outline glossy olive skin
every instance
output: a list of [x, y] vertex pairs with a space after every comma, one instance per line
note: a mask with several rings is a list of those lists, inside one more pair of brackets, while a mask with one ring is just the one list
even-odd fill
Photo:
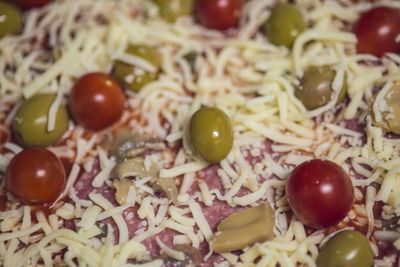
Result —
[[331, 238], [322, 249], [318, 256], [316, 263], [318, 267], [371, 267], [373, 264], [374, 256], [368, 240], [363, 234], [357, 231], [351, 230], [347, 230], [340, 232]]
[[264, 29], [267, 36], [270, 42], [278, 46], [285, 46], [291, 48], [297, 36], [303, 32], [307, 27], [306, 22], [301, 12], [298, 8], [293, 5], [285, 3], [281, 3], [276, 5], [271, 11], [271, 14], [266, 23]]
[[161, 17], [165, 20], [169, 22], [173, 22], [178, 18], [181, 16], [189, 16], [192, 14], [193, 6], [193, 0], [154, 0], [154, 1], [159, 7], [159, 12]]
[[[336, 72], [329, 64], [324, 66], [316, 67], [311, 67], [305, 71], [303, 76], [300, 81], [300, 85], [295, 88], [295, 95], [304, 105], [308, 110], [312, 110], [323, 106], [327, 104], [331, 99], [333, 93], [332, 84], [336, 74]], [[346, 77], [344, 80], [343, 86], [339, 94], [337, 102], [338, 103], [342, 101], [346, 94], [347, 88], [346, 83]]]
[[43, 94], [41, 95], [36, 95], [23, 102], [17, 111], [12, 123], [13, 132], [19, 144], [25, 147], [46, 147], [58, 141], [66, 131], [68, 127], [69, 119], [67, 109], [62, 103], [58, 109], [55, 121], [55, 129], [49, 132], [47, 129], [49, 110], [57, 95], [53, 94]]
[[[378, 124], [374, 119], [373, 123], [379, 127], [383, 128], [386, 131], [392, 132], [396, 134], [400, 134], [400, 104], [399, 106], [400, 100], [400, 84], [394, 84], [385, 95], [384, 99], [390, 111], [381, 112], [382, 120]], [[376, 115], [374, 114], [373, 119]]]
[[228, 116], [220, 109], [211, 107], [205, 107], [195, 112], [190, 121], [190, 127], [189, 131], [191, 143], [194, 150], [202, 158], [209, 163], [215, 163], [224, 159], [229, 153], [233, 144], [233, 131], [231, 122]]
[[22, 15], [18, 8], [11, 4], [6, 2], [0, 1], [0, 17], [2, 18], [0, 21], [0, 38], [1, 38], [6, 35], [12, 34], [16, 34], [20, 32], [22, 28], [23, 24]]
[[[126, 53], [132, 54], [132, 55], [143, 58], [150, 63], [156, 68], [156, 72], [149, 72], [139, 67], [128, 64], [120, 61], [115, 61], [114, 66], [113, 72], [112, 74], [118, 82], [126, 88], [135, 92], [139, 92], [142, 87], [151, 82], [157, 79], [160, 66], [160, 61], [159, 56], [155, 49], [147, 46], [135, 45], [131, 45], [126, 49]], [[131, 77], [130, 81], [128, 78]]]

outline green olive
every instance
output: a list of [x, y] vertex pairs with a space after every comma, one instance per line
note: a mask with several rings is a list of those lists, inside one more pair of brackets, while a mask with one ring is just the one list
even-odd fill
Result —
[[11, 34], [16, 34], [20, 32], [23, 24], [22, 17], [21, 13], [18, 8], [13, 5], [9, 3], [0, 1], [0, 38], [1, 38], [6, 35]]
[[340, 232], [331, 238], [322, 249], [318, 256], [317, 261], [317, 267], [369, 267], [373, 266], [374, 256], [368, 240], [364, 235], [357, 231], [351, 230], [346, 230], [341, 232]]
[[154, 2], [158, 5], [159, 9], [160, 16], [164, 19], [169, 22], [174, 22], [178, 17], [183, 16], [190, 16], [192, 13], [193, 4], [193, 0], [154, 0]]
[[292, 47], [295, 38], [307, 28], [306, 22], [301, 12], [298, 8], [291, 4], [282, 3], [276, 5], [271, 11], [271, 13], [265, 25], [265, 32], [270, 42], [278, 46], [282, 45], [288, 47], [288, 48]]
[[[384, 129], [384, 130], [398, 134], [400, 134], [400, 84], [395, 84], [389, 89], [384, 98], [385, 103], [386, 101], [386, 106], [385, 110], [380, 112], [383, 120], [378, 123], [374, 120], [374, 124]], [[375, 119], [376, 113], [374, 117]]]
[[206, 107], [200, 109], [194, 113], [190, 121], [190, 137], [193, 149], [206, 161], [210, 163], [215, 163], [220, 161], [228, 155], [233, 145], [233, 130], [231, 122], [228, 116], [220, 109], [211, 107]]
[[150, 72], [139, 67], [131, 65], [121, 61], [116, 61], [114, 64], [113, 75], [120, 84], [129, 89], [135, 92], [139, 92], [142, 87], [151, 82], [157, 79], [160, 66], [160, 61], [159, 56], [155, 49], [147, 46], [137, 45], [131, 45], [126, 49], [126, 53], [142, 58], [147, 61], [155, 67], [156, 71], [154, 72]]
[[[305, 71], [304, 75], [300, 81], [300, 85], [295, 88], [295, 95], [304, 105], [307, 109], [312, 110], [323, 106], [327, 104], [331, 99], [333, 92], [332, 86], [331, 86], [337, 72], [329, 65], [318, 67], [311, 67]], [[347, 91], [346, 80], [346, 76], [345, 78], [341, 90], [338, 97], [337, 103], [341, 102], [345, 96]]]
[[17, 111], [12, 123], [13, 132], [19, 144], [25, 147], [45, 147], [55, 143], [60, 139], [67, 129], [69, 121], [67, 109], [62, 103], [58, 108], [55, 120], [55, 126], [54, 130], [50, 131], [47, 130], [48, 122], [48, 116], [50, 108], [56, 98], [56, 94], [43, 94], [41, 95], [36, 95], [23, 102]]

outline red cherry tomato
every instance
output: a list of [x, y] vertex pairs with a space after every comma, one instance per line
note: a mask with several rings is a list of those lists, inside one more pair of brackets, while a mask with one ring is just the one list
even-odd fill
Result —
[[199, 22], [203, 25], [208, 28], [219, 30], [225, 30], [229, 28], [237, 26], [240, 16], [242, 5], [242, 0], [197, 0], [195, 10], [196, 16]]
[[351, 208], [354, 196], [351, 180], [341, 167], [331, 161], [315, 159], [305, 162], [297, 166], [292, 172], [288, 179], [286, 186], [286, 195], [290, 206], [295, 214], [304, 224], [313, 228], [325, 228], [339, 223], [346, 215]]
[[382, 56], [385, 52], [393, 52], [400, 53], [400, 41], [396, 41], [396, 40], [400, 33], [400, 10], [388, 7], [378, 7], [372, 9], [361, 15], [361, 16], [354, 26], [353, 32], [354, 32], [357, 38], [357, 53], [367, 53], [372, 54], [378, 57]]
[[17, 154], [11, 161], [6, 172], [6, 186], [7, 190], [26, 204], [31, 205], [50, 203], [56, 200], [60, 195], [65, 186], [66, 178], [64, 168], [61, 161], [55, 154], [48, 150], [43, 148], [32, 148], [30, 149], [26, 149]]
[[120, 86], [115, 79], [106, 74], [100, 73], [89, 73], [77, 80], [69, 96], [69, 108], [75, 120], [84, 127], [93, 130], [101, 130], [112, 125], [120, 119], [124, 108], [125, 98], [124, 94]]
[[38, 8], [43, 6], [51, 2], [53, 0], [13, 0], [13, 2], [17, 4], [19, 6], [24, 9]]

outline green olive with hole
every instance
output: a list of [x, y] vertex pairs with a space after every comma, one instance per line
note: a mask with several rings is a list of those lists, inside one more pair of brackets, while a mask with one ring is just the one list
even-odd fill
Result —
[[152, 72], [144, 69], [140, 67], [131, 65], [127, 63], [120, 61], [115, 62], [112, 74], [119, 83], [126, 88], [130, 90], [135, 92], [139, 92], [142, 87], [153, 81], [157, 79], [160, 67], [160, 61], [159, 56], [157, 52], [154, 48], [148, 46], [140, 45], [132, 45], [127, 48], [125, 52], [132, 55], [143, 59], [149, 63], [156, 69]]
[[396, 83], [391, 87], [385, 95], [383, 100], [385, 103], [384, 107], [378, 108], [382, 119], [378, 122], [376, 122], [376, 118], [377, 114], [375, 114], [375, 109], [372, 109], [374, 113], [373, 120], [374, 125], [380, 127], [386, 131], [395, 133], [396, 134], [400, 134], [400, 84]]
[[357, 231], [351, 230], [345, 230], [338, 233], [331, 238], [323, 247], [318, 256], [316, 262], [318, 267], [372, 267], [374, 260], [374, 256], [371, 247], [367, 238], [361, 233]]
[[157, 5], [159, 8], [159, 13], [161, 17], [165, 20], [169, 22], [173, 22], [177, 20], [179, 17], [184, 16], [189, 16], [192, 14], [193, 4], [193, 0], [154, 0], [154, 1]]
[[268, 38], [270, 42], [278, 46], [285, 46], [291, 48], [297, 36], [306, 30], [307, 26], [306, 22], [300, 10], [295, 6], [291, 4], [285, 3], [281, 3], [274, 6], [269, 17], [266, 22], [264, 29], [265, 33]]
[[0, 1], [0, 38], [1, 38], [6, 35], [12, 34], [16, 34], [20, 32], [22, 28], [23, 24], [22, 15], [20, 10], [15, 6], [10, 3]]
[[[316, 67], [311, 67], [306, 70], [301, 78], [300, 83], [295, 89], [295, 95], [303, 104], [308, 110], [316, 109], [325, 105], [330, 101], [333, 93], [332, 83], [336, 75], [336, 72], [331, 65], [326, 65], [322, 66]], [[346, 76], [345, 76], [341, 90], [338, 97], [337, 103], [341, 102], [345, 96], [347, 89], [347, 85]]]
[[204, 107], [195, 112], [191, 118], [190, 122], [189, 131], [191, 143], [194, 151], [196, 153], [202, 158], [209, 163], [216, 163], [224, 159], [230, 153], [233, 143], [233, 128], [229, 117], [220, 109], [212, 107]]
[[46, 147], [55, 143], [61, 138], [68, 128], [69, 120], [67, 109], [63, 104], [59, 104], [55, 118], [55, 126], [52, 131], [48, 131], [48, 122], [50, 109], [56, 98], [56, 94], [43, 94], [39, 95], [36, 95], [28, 99], [21, 104], [17, 110], [14, 119], [13, 117], [12, 127], [13, 133], [19, 144], [26, 148], [35, 147]]

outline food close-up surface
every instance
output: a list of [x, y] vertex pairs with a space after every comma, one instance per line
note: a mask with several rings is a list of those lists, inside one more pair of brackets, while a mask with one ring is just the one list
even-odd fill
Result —
[[0, 0], [0, 266], [176, 267], [192, 266], [211, 267], [247, 266], [298, 267], [400, 267], [400, 1], [299, 0]]

